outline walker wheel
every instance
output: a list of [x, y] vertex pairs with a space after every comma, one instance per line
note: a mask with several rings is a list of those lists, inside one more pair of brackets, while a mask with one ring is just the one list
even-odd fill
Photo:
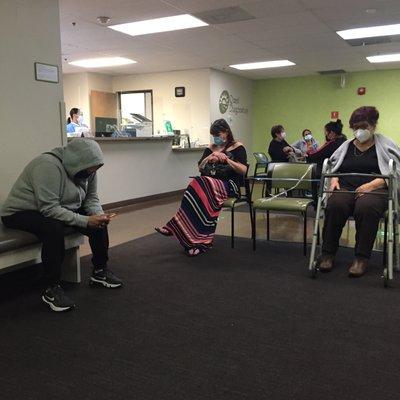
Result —
[[317, 275], [317, 261], [314, 261], [312, 265], [312, 267], [309, 271], [309, 275], [311, 279], [315, 279]]
[[383, 272], [383, 275], [382, 275], [384, 287], [387, 288], [389, 287], [388, 270], [386, 267]]

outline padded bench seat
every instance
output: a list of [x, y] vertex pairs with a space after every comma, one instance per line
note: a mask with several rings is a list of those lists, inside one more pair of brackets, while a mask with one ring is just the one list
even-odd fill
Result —
[[[27, 263], [36, 264], [41, 262], [41, 243], [36, 236], [27, 232], [7, 228], [0, 222], [0, 273], [7, 271], [11, 268], [17, 266], [27, 265]], [[63, 267], [63, 279], [68, 281], [77, 282], [81, 281], [80, 266], [79, 247], [83, 242], [83, 236], [72, 227], [65, 227], [65, 239], [66, 255]]]

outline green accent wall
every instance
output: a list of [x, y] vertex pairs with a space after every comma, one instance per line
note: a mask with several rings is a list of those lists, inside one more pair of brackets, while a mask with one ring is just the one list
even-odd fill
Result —
[[[265, 151], [271, 139], [270, 130], [273, 125], [282, 124], [287, 132], [287, 142], [292, 143], [300, 137], [303, 129], [309, 128], [320, 143], [324, 138], [324, 125], [330, 121], [331, 111], [339, 111], [339, 116], [344, 126], [343, 132], [349, 137], [352, 133], [348, 126], [349, 118], [353, 110], [360, 106], [367, 105], [372, 105], [377, 107], [380, 113], [377, 131], [390, 137], [400, 144], [400, 70], [382, 70], [346, 74], [346, 88], [340, 88], [340, 76], [313, 76], [259, 80], [254, 82], [253, 111], [253, 151]], [[366, 87], [366, 94], [362, 96], [357, 95], [357, 87]]]

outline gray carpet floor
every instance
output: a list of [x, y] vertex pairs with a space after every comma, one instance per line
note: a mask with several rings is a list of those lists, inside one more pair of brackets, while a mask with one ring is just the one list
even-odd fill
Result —
[[119, 290], [93, 289], [86, 286], [90, 270], [90, 259], [86, 256], [82, 261], [86, 283], [69, 287], [68, 291], [80, 306], [77, 310], [62, 315], [49, 312], [39, 301], [40, 290], [34, 283], [39, 266], [0, 276], [0, 399], [155, 400], [186, 400], [287, 399], [302, 400], [399, 399], [400, 327], [400, 284], [384, 290], [380, 278], [380, 259], [376, 256], [366, 276], [357, 280], [347, 278], [346, 268], [351, 260], [351, 250], [341, 248], [335, 271], [312, 280], [307, 276], [306, 261], [301, 252], [301, 245], [275, 242], [260, 243], [256, 252], [252, 253], [250, 240], [238, 239], [236, 249], [230, 250], [228, 237], [217, 237], [214, 249], [207, 254], [191, 259], [187, 258], [171, 238], [151, 235], [146, 237], [112, 248], [110, 267], [124, 279], [125, 287]]

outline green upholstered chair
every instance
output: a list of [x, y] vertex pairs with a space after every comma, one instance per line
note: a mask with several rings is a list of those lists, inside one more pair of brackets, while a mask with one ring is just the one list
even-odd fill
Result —
[[[255, 166], [253, 175], [254, 177], [259, 176], [265, 175], [267, 171], [269, 160], [266, 154], [262, 152], [254, 152], [253, 155], [255, 158], [256, 163]], [[253, 179], [251, 186], [251, 195], [253, 192], [255, 182]], [[266, 195], [265, 194], [265, 184], [264, 182], [262, 192], [262, 196]]]
[[[307, 223], [307, 212], [310, 207], [314, 206], [317, 196], [316, 164], [294, 163], [269, 163], [266, 175], [267, 179], [266, 184], [268, 193], [272, 193], [272, 189], [280, 191], [286, 191], [288, 194], [277, 197], [271, 195], [254, 200], [253, 205], [253, 227], [252, 231], [253, 241], [253, 251], [256, 247], [256, 215], [257, 211], [264, 211], [267, 215], [267, 240], [270, 240], [270, 213], [297, 213], [303, 215], [303, 249], [304, 255], [306, 255], [307, 245], [306, 241]], [[294, 194], [298, 195], [306, 192], [311, 193], [311, 197], [293, 197]], [[294, 186], [295, 190], [291, 191]]]
[[241, 197], [237, 198], [229, 198], [225, 201], [223, 205], [223, 209], [231, 211], [231, 248], [234, 248], [235, 232], [235, 208], [241, 205], [247, 204], [249, 208], [250, 222], [253, 228], [253, 223], [252, 216], [253, 218], [251, 195], [249, 181], [247, 178], [249, 167], [248, 163], [243, 187], [241, 187]]

